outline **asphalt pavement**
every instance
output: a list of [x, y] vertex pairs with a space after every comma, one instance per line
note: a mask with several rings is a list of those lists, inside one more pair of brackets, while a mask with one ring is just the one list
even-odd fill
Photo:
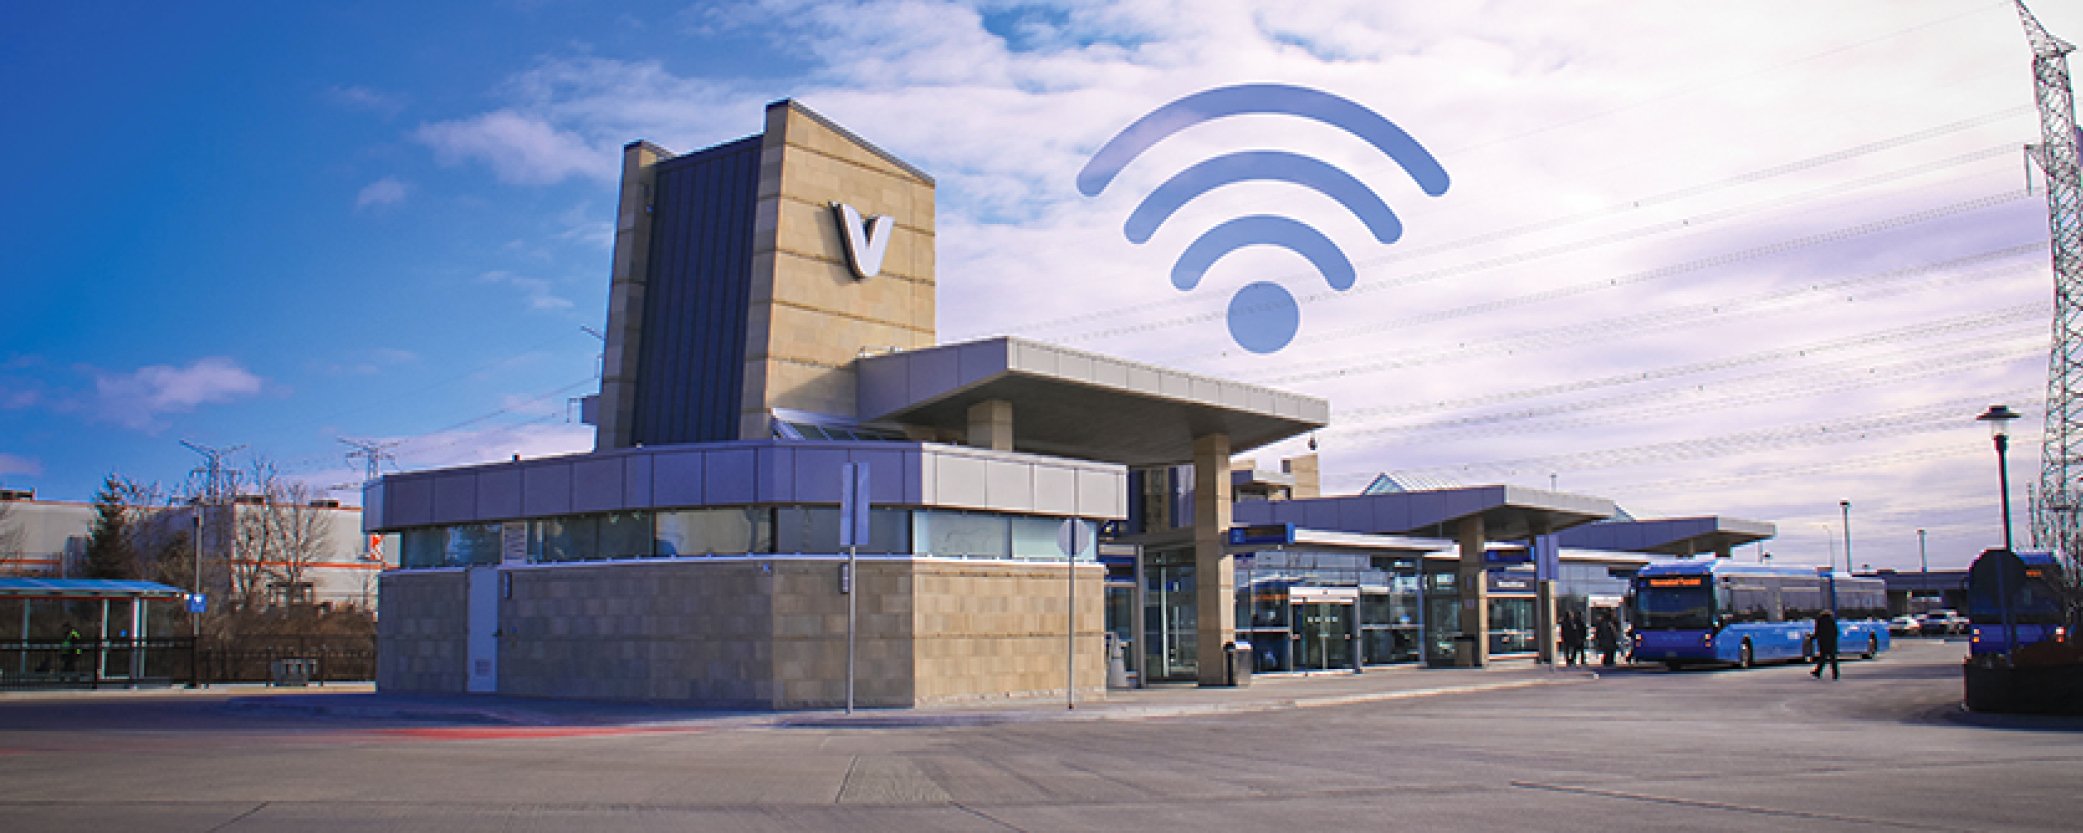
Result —
[[1814, 680], [1798, 665], [1741, 670], [1571, 670], [1507, 663], [1484, 669], [1390, 669], [1359, 674], [1264, 678], [1241, 690], [1164, 687], [1112, 694], [1102, 702], [1020, 701], [906, 710], [734, 713], [641, 704], [393, 696], [354, 688], [0, 696], [0, 830], [305, 830], [1056, 830], [1300, 828], [1447, 830], [2072, 830], [2082, 813], [2083, 719], [1972, 715], [1959, 709], [1961, 642], [1907, 640], [1877, 661], [1846, 663], [1842, 681]]

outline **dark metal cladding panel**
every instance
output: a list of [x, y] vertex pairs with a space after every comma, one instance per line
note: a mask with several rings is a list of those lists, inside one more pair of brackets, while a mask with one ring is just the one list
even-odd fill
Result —
[[761, 143], [757, 136], [658, 163], [652, 202], [653, 229], [636, 387], [634, 442], [652, 445], [737, 440], [743, 381], [756, 197]]

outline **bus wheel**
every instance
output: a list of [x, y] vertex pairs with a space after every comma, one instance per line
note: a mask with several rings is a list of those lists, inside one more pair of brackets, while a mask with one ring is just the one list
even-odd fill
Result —
[[1869, 634], [1867, 641], [1867, 646], [1865, 651], [1862, 655], [1862, 659], [1873, 659], [1877, 654], [1877, 635]]
[[1739, 648], [1739, 654], [1738, 665], [1742, 668], [1750, 668], [1754, 667], [1752, 646], [1749, 640], [1745, 639], [1741, 644]]

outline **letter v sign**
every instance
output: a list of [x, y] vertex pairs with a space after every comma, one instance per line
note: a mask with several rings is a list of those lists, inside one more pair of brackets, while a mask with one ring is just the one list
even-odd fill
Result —
[[894, 224], [893, 219], [885, 214], [864, 219], [853, 206], [833, 201], [831, 206], [838, 221], [844, 239], [848, 263], [857, 279], [863, 280], [876, 276], [879, 272], [891, 238]]

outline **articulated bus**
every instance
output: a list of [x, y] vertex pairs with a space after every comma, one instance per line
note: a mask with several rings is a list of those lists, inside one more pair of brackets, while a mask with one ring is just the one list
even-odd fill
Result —
[[1970, 655], [2001, 654], [2041, 642], [2066, 642], [2067, 607], [2060, 564], [2050, 552], [2022, 551], [2013, 555], [2008, 550], [1997, 548], [1984, 551], [1969, 568], [1968, 609], [1971, 625]]
[[1634, 628], [1633, 657], [1638, 662], [1662, 662], [1673, 669], [1682, 664], [1720, 663], [1746, 667], [1765, 661], [1808, 659], [1814, 655], [1814, 618], [1824, 610], [1834, 609], [1838, 619], [1840, 655], [1870, 658], [1888, 648], [1884, 581], [1798, 568], [1733, 563], [1724, 558], [1648, 565], [1635, 577], [1629, 603]]

